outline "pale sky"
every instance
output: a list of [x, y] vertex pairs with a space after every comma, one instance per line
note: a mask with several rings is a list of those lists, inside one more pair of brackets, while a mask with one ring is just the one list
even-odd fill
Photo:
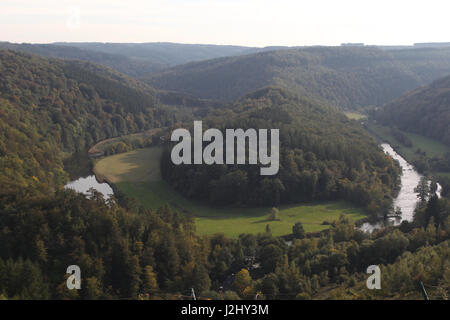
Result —
[[58, 41], [86, 42], [167, 42], [221, 44], [256, 46], [285, 45], [289, 46], [306, 45], [338, 45], [343, 42], [363, 42], [367, 44], [389, 45], [398, 44], [408, 45], [417, 42], [450, 42], [450, 0], [379, 0], [375, 1], [355, 0], [148, 0], [0, 0], [0, 41], [40, 43], [46, 43]]

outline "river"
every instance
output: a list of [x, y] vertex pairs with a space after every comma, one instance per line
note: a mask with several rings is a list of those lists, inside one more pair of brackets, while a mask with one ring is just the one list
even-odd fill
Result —
[[442, 187], [438, 182], [437, 185], [436, 194], [440, 199], [442, 195], [441, 196], [442, 191]]
[[92, 188], [103, 194], [105, 200], [110, 198], [114, 194], [113, 190], [109, 184], [105, 183], [101, 183], [97, 181], [95, 175], [88, 175], [90, 176], [79, 178], [76, 180], [72, 181], [65, 185], [65, 188], [72, 189], [76, 191], [84, 194], [89, 195], [88, 190]]
[[[422, 177], [414, 168], [411, 164], [410, 164], [401, 156], [387, 143], [383, 143], [381, 146], [386, 154], [390, 155], [393, 159], [397, 160], [402, 168], [401, 184], [401, 188], [398, 195], [394, 200], [393, 207], [395, 208], [399, 207], [402, 213], [401, 217], [388, 218], [387, 220], [373, 223], [365, 223], [361, 226], [361, 230], [371, 232], [375, 229], [379, 229], [385, 225], [398, 225], [404, 220], [411, 222], [414, 217], [414, 212], [418, 199], [417, 194], [414, 190]], [[439, 198], [441, 195], [442, 187], [438, 182], [436, 193]]]
[[[393, 203], [394, 209], [398, 207], [400, 208], [402, 213], [401, 217], [388, 218], [386, 221], [381, 221], [373, 223], [365, 222], [360, 228], [362, 231], [371, 232], [375, 229], [379, 229], [385, 225], [397, 225], [404, 221], [413, 221], [415, 207], [418, 200], [417, 194], [414, 190], [418, 184], [422, 176], [401, 156], [387, 143], [384, 143], [380, 145], [386, 153], [399, 162], [402, 168], [401, 184], [401, 188], [397, 197], [395, 198]], [[89, 194], [88, 189], [93, 188], [102, 193], [105, 199], [109, 199], [114, 193], [110, 185], [106, 183], [99, 183], [94, 175], [89, 175], [89, 176], [77, 179], [68, 183], [65, 187], [75, 190], [86, 195]], [[437, 188], [436, 193], [440, 198], [442, 190], [442, 186], [437, 182]]]

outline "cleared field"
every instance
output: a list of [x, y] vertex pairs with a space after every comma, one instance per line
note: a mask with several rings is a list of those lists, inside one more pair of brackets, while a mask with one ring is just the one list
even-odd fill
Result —
[[94, 167], [94, 171], [98, 179], [105, 180], [111, 183], [116, 183], [122, 181], [129, 181], [133, 182], [144, 181], [157, 181], [161, 180], [161, 176], [159, 163], [162, 152], [162, 147], [154, 147], [152, 148], [148, 148], [135, 150], [125, 153], [109, 156], [97, 161]]
[[355, 120], [366, 119], [367, 117], [366, 115], [356, 112], [344, 112], [345, 115], [350, 119]]
[[401, 144], [392, 136], [390, 128], [385, 126], [370, 124], [369, 129], [376, 135], [390, 144], [395, 148], [397, 152], [410, 161], [418, 156], [416, 152], [419, 148], [422, 152], [426, 152], [427, 157], [438, 157], [450, 152], [450, 148], [444, 144], [438, 141], [430, 139], [426, 137], [412, 133], [402, 131], [412, 142], [412, 147], [407, 147]]
[[450, 172], [436, 172], [435, 175], [437, 176], [441, 176], [450, 178]]
[[165, 204], [169, 204], [185, 214], [193, 215], [195, 217], [197, 233], [207, 235], [218, 233], [223, 233], [231, 237], [236, 237], [240, 234], [264, 232], [267, 224], [271, 226], [272, 234], [278, 236], [292, 233], [292, 226], [298, 222], [302, 222], [306, 232], [313, 232], [323, 230], [330, 226], [321, 224], [325, 221], [330, 222], [339, 218], [340, 214], [345, 214], [354, 221], [364, 218], [363, 210], [345, 202], [336, 202], [294, 205], [280, 207], [280, 221], [268, 221], [270, 208], [217, 208], [193, 201], [185, 198], [171, 188], [166, 182], [162, 181], [159, 170], [160, 148], [147, 148], [105, 158], [96, 163], [95, 172], [104, 177], [109, 177], [107, 181], [114, 182], [119, 189], [127, 195], [136, 199], [143, 204], [146, 208], [157, 209]]

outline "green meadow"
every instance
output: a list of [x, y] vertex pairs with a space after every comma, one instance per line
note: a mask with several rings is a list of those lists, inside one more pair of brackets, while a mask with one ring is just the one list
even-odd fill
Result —
[[217, 233], [223, 233], [230, 237], [236, 238], [243, 233], [251, 233], [256, 234], [265, 231], [266, 225], [270, 225], [272, 234], [277, 236], [292, 234], [292, 225], [301, 221], [306, 232], [314, 232], [323, 230], [330, 227], [322, 223], [337, 220], [341, 214], [345, 214], [351, 219], [355, 221], [365, 217], [363, 210], [345, 202], [336, 202], [301, 204], [285, 206], [280, 207], [280, 221], [269, 221], [268, 218], [271, 208], [217, 208], [185, 198], [170, 187], [161, 177], [159, 164], [162, 148], [154, 147], [133, 151], [104, 158], [96, 162], [94, 172], [101, 178], [116, 185], [120, 190], [130, 197], [137, 199], [144, 207], [155, 210], [164, 205], [168, 204], [185, 214], [191, 215], [195, 218], [197, 233], [205, 235], [209, 235]]
[[367, 119], [367, 116], [363, 114], [357, 112], [345, 111], [344, 113], [349, 119], [356, 120]]
[[450, 151], [450, 147], [440, 142], [423, 136], [408, 132], [402, 131], [412, 142], [412, 147], [407, 147], [398, 142], [393, 136], [389, 127], [382, 126], [380, 125], [370, 124], [368, 129], [381, 139], [389, 143], [393, 147], [395, 148], [397, 152], [410, 162], [417, 156], [417, 150], [419, 149], [426, 154], [430, 158], [443, 156]]
[[162, 150], [161, 147], [154, 147], [150, 148], [139, 149], [124, 153], [109, 156], [97, 161], [94, 167], [94, 172], [98, 179], [107, 181], [111, 183], [116, 183], [122, 181], [136, 182], [149, 181], [157, 181], [162, 180], [160, 170], [159, 163]]

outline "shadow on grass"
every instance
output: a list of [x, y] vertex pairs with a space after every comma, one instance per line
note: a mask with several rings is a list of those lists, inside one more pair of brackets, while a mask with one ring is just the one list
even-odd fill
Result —
[[101, 159], [98, 163], [96, 167], [99, 174], [108, 177], [115, 182], [127, 181], [130, 182], [155, 181], [160, 180], [161, 176], [159, 164], [162, 153], [161, 149], [157, 147], [153, 147], [151, 148], [139, 149], [124, 153], [115, 155]]

